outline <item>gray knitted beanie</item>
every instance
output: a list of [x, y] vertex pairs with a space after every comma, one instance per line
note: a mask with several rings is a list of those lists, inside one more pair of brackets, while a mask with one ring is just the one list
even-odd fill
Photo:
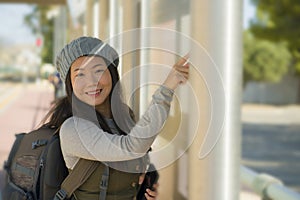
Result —
[[68, 72], [73, 62], [78, 58], [82, 56], [98, 55], [104, 58], [108, 65], [112, 64], [116, 67], [118, 66], [119, 62], [118, 53], [111, 46], [96, 38], [90, 37], [80, 37], [76, 39], [75, 39], [65, 46], [57, 56], [56, 59], [56, 67], [58, 71], [63, 82], [65, 82], [65, 79]]

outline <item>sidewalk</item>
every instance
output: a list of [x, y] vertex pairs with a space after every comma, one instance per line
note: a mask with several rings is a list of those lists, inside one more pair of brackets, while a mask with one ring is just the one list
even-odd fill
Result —
[[300, 105], [288, 105], [278, 106], [259, 104], [244, 104], [241, 109], [242, 113], [242, 122], [246, 123], [267, 124], [287, 125], [294, 124], [300, 124]]
[[[32, 83], [25, 85], [18, 84], [14, 85], [6, 90], [13, 90], [12, 94], [1, 101], [2, 103], [0, 109], [0, 148], [0, 169], [2, 169], [3, 164], [7, 157], [15, 138], [14, 134], [22, 132], [27, 132], [38, 127], [41, 121], [46, 114], [50, 107], [54, 97], [53, 92], [51, 85], [46, 82], [42, 82], [38, 84]], [[1, 189], [1, 182], [0, 187]]]

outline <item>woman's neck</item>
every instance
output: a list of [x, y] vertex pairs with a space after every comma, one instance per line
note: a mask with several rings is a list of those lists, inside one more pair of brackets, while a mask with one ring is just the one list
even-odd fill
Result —
[[108, 99], [106, 100], [101, 104], [96, 106], [95, 108], [97, 111], [98, 112], [106, 118], [112, 118], [111, 106], [109, 101]]

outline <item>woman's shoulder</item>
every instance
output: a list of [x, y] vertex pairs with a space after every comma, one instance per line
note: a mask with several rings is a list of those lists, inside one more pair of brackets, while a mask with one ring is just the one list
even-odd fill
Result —
[[73, 116], [69, 118], [64, 121], [61, 126], [60, 130], [63, 130], [71, 128], [75, 125], [74, 120], [75, 122], [75, 116], [74, 118]]
[[60, 131], [61, 133], [66, 134], [74, 132], [74, 130], [78, 130], [78, 128], [83, 128], [88, 127], [95, 126], [95, 124], [85, 119], [79, 117], [73, 116], [65, 120], [61, 126]]

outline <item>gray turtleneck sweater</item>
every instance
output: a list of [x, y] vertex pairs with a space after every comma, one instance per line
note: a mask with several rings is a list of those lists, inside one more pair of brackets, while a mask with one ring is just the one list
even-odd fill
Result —
[[[93, 122], [74, 116], [66, 120], [62, 125], [60, 132], [61, 149], [67, 166], [70, 169], [74, 169], [73, 168], [80, 158], [102, 161], [120, 161], [129, 160], [141, 157], [147, 152], [166, 121], [170, 108], [170, 102], [172, 101], [173, 91], [163, 86], [160, 86], [153, 95], [151, 103], [144, 114], [128, 135], [109, 134], [100, 128], [96, 126]], [[114, 124], [108, 123], [111, 127]]]

